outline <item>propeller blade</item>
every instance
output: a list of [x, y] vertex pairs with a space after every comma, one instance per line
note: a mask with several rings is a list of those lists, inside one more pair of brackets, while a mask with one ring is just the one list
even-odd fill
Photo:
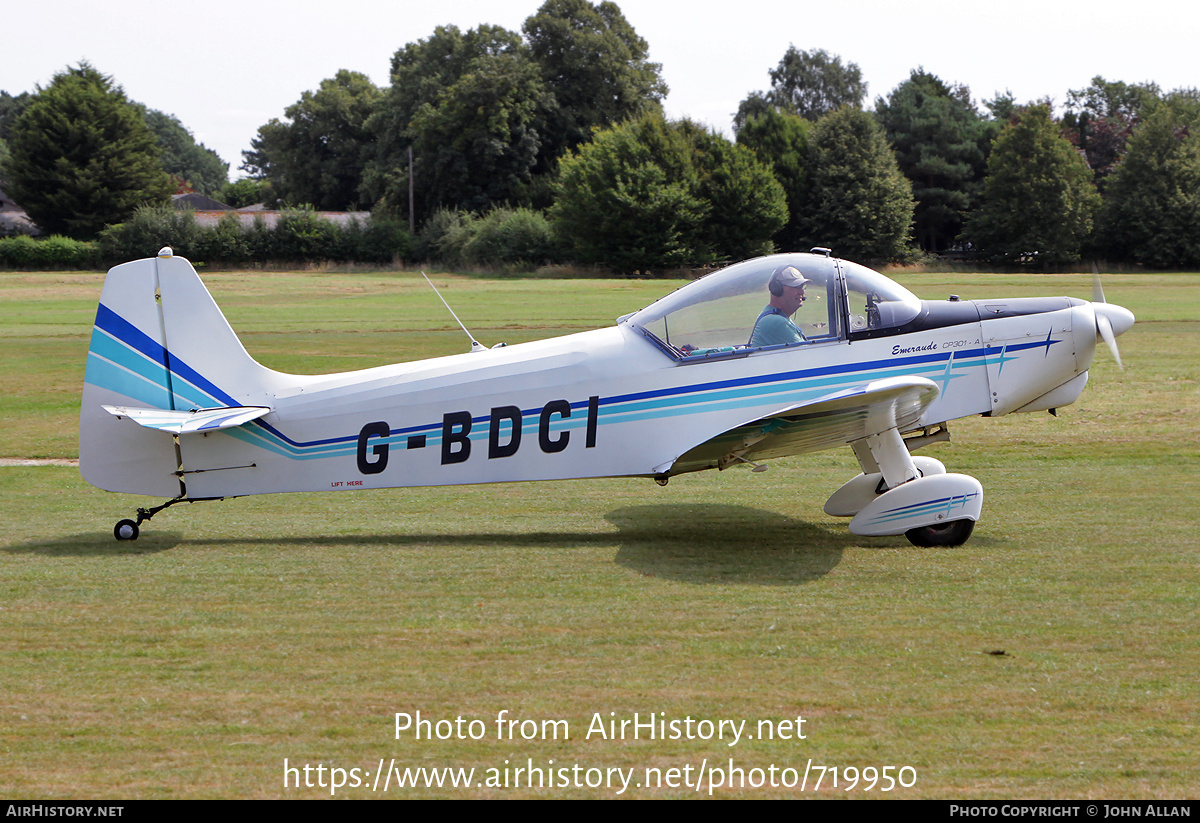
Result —
[[1105, 341], [1120, 369], [1123, 371], [1123, 366], [1117, 345], [1116, 338], [1111, 322], [1106, 314], [1098, 311], [1095, 314], [1097, 328], [1101, 338]]
[[1123, 307], [1107, 304], [1105, 297], [1097, 265], [1093, 262], [1093, 288], [1092, 303], [1098, 334], [1106, 343], [1120, 370], [1124, 370], [1116, 341], [1116, 337], [1129, 329], [1134, 324], [1134, 315]]

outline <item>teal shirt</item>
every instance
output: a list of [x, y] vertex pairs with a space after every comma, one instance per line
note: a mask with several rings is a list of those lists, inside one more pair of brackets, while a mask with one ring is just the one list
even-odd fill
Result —
[[797, 326], [773, 307], [768, 305], [760, 315], [754, 327], [749, 343], [751, 347], [756, 347], [803, 342], [806, 338]]

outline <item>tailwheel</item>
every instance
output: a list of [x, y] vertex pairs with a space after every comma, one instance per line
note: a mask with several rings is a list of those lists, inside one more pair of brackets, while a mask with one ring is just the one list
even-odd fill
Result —
[[137, 522], [129, 519], [121, 519], [115, 526], [113, 532], [115, 537], [118, 541], [129, 540], [136, 540], [139, 535], [139, 527]]
[[921, 547], [951, 547], [961, 545], [967, 541], [973, 532], [975, 521], [968, 519], [961, 519], [945, 523], [923, 526], [911, 529], [905, 532], [906, 537], [915, 545]]

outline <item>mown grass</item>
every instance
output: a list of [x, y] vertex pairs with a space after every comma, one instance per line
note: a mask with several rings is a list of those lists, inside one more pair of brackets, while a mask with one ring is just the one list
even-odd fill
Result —
[[[563, 766], [636, 768], [739, 768], [912, 766], [918, 782], [886, 796], [998, 798], [1195, 797], [1200, 651], [1196, 630], [1200, 444], [1200, 275], [1113, 275], [1104, 280], [1108, 299], [1134, 309], [1139, 323], [1120, 340], [1125, 372], [1100, 353], [1084, 397], [1057, 417], [1026, 415], [956, 422], [953, 443], [929, 450], [952, 468], [979, 477], [986, 492], [984, 517], [968, 545], [955, 549], [914, 549], [902, 538], [860, 539], [820, 511], [826, 496], [857, 469], [849, 450], [774, 462], [766, 475], [735, 471], [682, 476], [663, 489], [647, 481], [616, 480], [253, 498], [174, 508], [155, 519], [134, 544], [113, 541], [111, 524], [147, 501], [93, 490], [69, 467], [0, 467], [0, 691], [0, 789], [6, 797], [321, 797], [329, 789], [284, 789], [284, 762], [376, 771], [377, 765], [474, 767]], [[463, 351], [465, 338], [418, 275], [385, 272], [350, 275], [264, 273], [207, 275], [208, 284], [252, 353], [276, 369], [315, 372]], [[0, 412], [8, 457], [73, 457], [78, 391], [100, 276], [35, 274], [0, 276]], [[677, 285], [660, 281], [493, 280], [437, 276], [452, 304], [482, 343], [517, 342], [606, 324]], [[593, 715], [663, 713], [665, 719], [805, 720], [805, 740], [584, 740]], [[923, 297], [1091, 293], [1087, 277], [905, 274], [899, 279]], [[394, 713], [419, 711], [428, 719], [482, 719], [485, 740], [395, 740]], [[386, 797], [610, 797], [612, 788], [393, 789]], [[496, 740], [494, 720], [503, 709], [516, 719], [569, 721], [571, 740]], [[722, 796], [796, 796], [799, 790], [767, 787], [716, 790]], [[695, 796], [690, 788], [629, 790], [638, 797]], [[818, 796], [844, 795], [826, 779]], [[385, 796], [347, 787], [337, 796]]]

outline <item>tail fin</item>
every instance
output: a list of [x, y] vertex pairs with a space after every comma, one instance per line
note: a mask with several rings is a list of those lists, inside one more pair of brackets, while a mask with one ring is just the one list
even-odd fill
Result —
[[88, 352], [80, 417], [80, 470], [87, 482], [107, 490], [167, 497], [186, 496], [177, 439], [171, 432], [130, 424], [104, 409], [106, 405], [177, 411], [233, 406], [270, 405], [267, 396], [273, 372], [251, 359], [189, 262], [164, 249], [158, 257], [129, 263], [111, 269], [106, 277]]

